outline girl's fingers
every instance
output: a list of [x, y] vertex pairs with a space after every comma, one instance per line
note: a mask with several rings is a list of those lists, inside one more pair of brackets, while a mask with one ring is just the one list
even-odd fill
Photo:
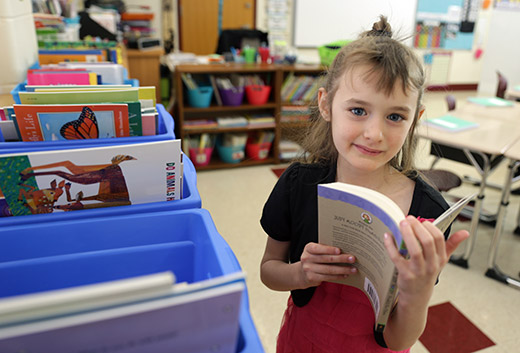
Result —
[[[409, 255], [412, 260], [423, 260], [424, 258], [422, 246], [417, 238], [413, 228], [412, 223], [417, 220], [412, 217], [407, 217], [405, 220], [401, 221], [400, 226], [401, 232]], [[417, 228], [417, 224], [415, 227]]]
[[336, 247], [328, 246], [321, 244], [314, 243], [310, 243], [306, 245], [306, 246], [302, 255], [302, 260], [311, 262], [316, 263], [355, 263], [355, 257], [349, 254], [342, 254], [340, 249]]
[[396, 246], [395, 240], [393, 236], [394, 235], [388, 234], [390, 233], [385, 233], [384, 236], [384, 244], [391, 259], [394, 264], [398, 269], [399, 267], [400, 262], [404, 261], [404, 259]]
[[460, 230], [455, 233], [451, 235], [449, 239], [446, 242], [446, 252], [448, 259], [456, 249], [463, 241], [469, 237], [469, 232], [465, 230]]

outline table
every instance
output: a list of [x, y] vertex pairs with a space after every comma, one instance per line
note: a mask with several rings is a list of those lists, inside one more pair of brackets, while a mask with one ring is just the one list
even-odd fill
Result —
[[516, 103], [510, 107], [485, 107], [472, 103], [467, 102], [460, 104], [460, 108], [449, 112], [449, 114], [466, 120], [475, 122], [480, 125], [476, 128], [454, 133], [448, 132], [420, 124], [417, 132], [419, 137], [425, 138], [434, 142], [450, 146], [463, 151], [469, 162], [475, 167], [481, 178], [477, 199], [475, 200], [474, 211], [471, 221], [470, 234], [464, 254], [460, 257], [452, 257], [449, 261], [461, 267], [468, 268], [468, 260], [473, 250], [485, 191], [487, 179], [492, 170], [492, 166], [496, 166], [495, 162], [507, 152], [520, 137], [520, 132], [517, 127], [520, 120], [520, 103]]
[[520, 141], [518, 141], [505, 152], [505, 155], [510, 161], [508, 166], [509, 170], [504, 185], [498, 212], [496, 227], [492, 238], [488, 255], [488, 268], [485, 274], [486, 276], [520, 289], [520, 281], [502, 272], [496, 264], [496, 258], [499, 244], [503, 231], [503, 224], [505, 217], [507, 207], [509, 203], [510, 192], [512, 184], [518, 180], [520, 180], [520, 176], [514, 176], [520, 165]]

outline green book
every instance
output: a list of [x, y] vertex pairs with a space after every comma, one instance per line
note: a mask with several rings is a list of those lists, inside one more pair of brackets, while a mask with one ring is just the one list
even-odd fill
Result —
[[425, 123], [426, 125], [446, 131], [453, 132], [457, 132], [466, 130], [478, 127], [478, 123], [473, 122], [469, 121], [456, 117], [452, 115], [443, 115], [443, 116], [426, 120]]
[[472, 97], [468, 98], [469, 102], [489, 107], [510, 107], [514, 105], [515, 104], [511, 101], [496, 97]]
[[19, 95], [22, 104], [80, 104], [97, 103], [120, 102], [132, 102], [139, 101], [139, 93], [138, 88], [131, 88], [133, 89], [117, 90], [83, 91], [75, 91], [75, 90], [59, 92], [20, 92]]

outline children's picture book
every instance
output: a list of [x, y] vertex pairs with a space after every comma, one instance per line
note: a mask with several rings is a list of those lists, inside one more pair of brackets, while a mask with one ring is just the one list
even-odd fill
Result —
[[[209, 352], [217, 350], [223, 352], [235, 352], [239, 336], [241, 300], [246, 286], [243, 272], [235, 272], [227, 275], [191, 283], [171, 283], [172, 274], [162, 273], [123, 280], [124, 287], [117, 289], [118, 280], [112, 282], [58, 290], [41, 293], [25, 295], [21, 298], [3, 299], [8, 302], [13, 301], [19, 306], [25, 302], [33, 306], [39, 300], [48, 304], [53, 302], [57, 312], [52, 313], [52, 306], [39, 305], [47, 316], [36, 318], [25, 317], [27, 321], [0, 326], [0, 345], [2, 352], [20, 351], [36, 353], [105, 352], [123, 351], [164, 353], [177, 352]], [[81, 302], [71, 300], [83, 296], [93, 302], [97, 300], [111, 305], [107, 307], [84, 309]], [[60, 306], [57, 300], [52, 298], [53, 294], [63, 301], [65, 306], [70, 305], [68, 310]], [[143, 287], [146, 291], [139, 294], [138, 287]], [[151, 288], [156, 290], [149, 290], [150, 284], [145, 281], [153, 282]], [[118, 296], [122, 298], [121, 303], [117, 304]], [[122, 292], [126, 286], [130, 293]], [[43, 313], [36, 310], [37, 315]]]
[[476, 128], [480, 125], [478, 123], [469, 121], [449, 114], [447, 114], [442, 116], [425, 120], [423, 124], [429, 126], [445, 131], [450, 132], [458, 132]]
[[[399, 228], [400, 221], [405, 219], [405, 215], [397, 204], [386, 196], [374, 190], [344, 183], [318, 184], [319, 243], [339, 247], [343, 253], [353, 254], [356, 258], [355, 266], [359, 272], [350, 275], [339, 283], [353, 286], [363, 291], [367, 296], [372, 305], [376, 320], [375, 330], [382, 332], [398, 296], [397, 280], [397, 272], [384, 245], [384, 233], [389, 233], [393, 235], [397, 246], [402, 255], [406, 257], [406, 247]], [[467, 196], [452, 206], [433, 222], [444, 233], [456, 217], [476, 195], [476, 193]]]
[[27, 83], [30, 85], [46, 85], [67, 84], [98, 85], [98, 78], [95, 72], [85, 71], [76, 71], [72, 70], [66, 71], [67, 70], [60, 71], [52, 70], [48, 71], [40, 70], [29, 70], [27, 73]]
[[41, 92], [19, 92], [19, 95], [21, 104], [89, 104], [96, 103], [129, 102], [139, 101], [139, 93], [138, 88], [129, 88], [131, 89], [115, 90], [92, 90], [77, 91], [72, 89], [59, 92], [53, 92], [49, 91]]
[[469, 96], [468, 101], [472, 103], [488, 107], [511, 107], [515, 104], [513, 102], [508, 100], [497, 97], [470, 97]]
[[129, 84], [117, 85], [86, 85], [64, 84], [60, 84], [58, 85], [25, 85], [25, 91], [30, 92], [50, 90], [53, 90], [58, 88], [62, 90], [67, 89], [71, 89], [80, 90], [84, 89], [91, 90], [99, 89], [104, 90], [104, 89], [109, 90], [119, 90], [133, 87]]
[[128, 104], [104, 104], [82, 105], [22, 105], [14, 104], [14, 108], [17, 124], [23, 141], [40, 141], [73, 140], [81, 139], [102, 138], [125, 137], [130, 136], [129, 129], [128, 108]]
[[171, 201], [181, 199], [182, 193], [182, 157], [180, 140], [165, 140], [165, 141], [75, 149], [42, 151], [0, 155], [0, 188], [4, 194], [10, 213], [14, 216], [70, 211], [164, 201]]

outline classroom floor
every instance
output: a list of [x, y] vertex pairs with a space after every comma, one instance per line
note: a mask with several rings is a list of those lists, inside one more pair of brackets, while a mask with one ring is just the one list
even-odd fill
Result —
[[[520, 351], [520, 291], [484, 276], [487, 266], [487, 255], [494, 227], [480, 222], [477, 233], [474, 250], [469, 260], [469, 270], [448, 263], [442, 273], [431, 300], [427, 330], [411, 351], [415, 353], [424, 353], [516, 352]], [[251, 314], [266, 353], [274, 353], [277, 333], [289, 293], [272, 291], [262, 284], [259, 277], [259, 266], [267, 237], [259, 223], [262, 207], [278, 178], [271, 169], [282, 168], [287, 165], [264, 165], [260, 166], [197, 172], [198, 187], [202, 200], [202, 207], [209, 210], [219, 232], [231, 246], [247, 276]], [[498, 251], [497, 263], [504, 272], [517, 277], [520, 270], [520, 236], [513, 234], [520, 202], [520, 196], [511, 196], [502, 241]], [[444, 114], [447, 110], [443, 92], [430, 92], [425, 95], [426, 118]], [[454, 170], [461, 176], [479, 177], [472, 167], [458, 163], [442, 160], [435, 167]], [[488, 187], [483, 206], [489, 212], [496, 213], [501, 191]], [[432, 158], [429, 154], [429, 145], [427, 141], [421, 141], [418, 153], [418, 168], [429, 167]], [[491, 183], [503, 184], [507, 169], [504, 161], [489, 178]], [[448, 195], [461, 196], [478, 189], [470, 183], [465, 183], [460, 187], [452, 190]], [[475, 91], [454, 93], [459, 102], [468, 96], [476, 95]], [[470, 222], [456, 221], [452, 229], [469, 229]], [[455, 253], [462, 254], [465, 243]]]

